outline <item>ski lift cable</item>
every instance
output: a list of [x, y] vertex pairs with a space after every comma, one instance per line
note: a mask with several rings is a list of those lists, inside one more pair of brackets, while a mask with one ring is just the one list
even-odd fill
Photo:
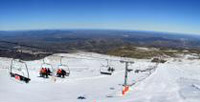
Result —
[[[65, 56], [61, 56], [64, 58], [69, 58], [76, 59], [80, 59], [93, 60], [103, 60], [114, 61], [127, 62], [134, 63], [134, 61], [128, 60], [125, 59], [127, 58], [123, 59], [115, 59], [105, 58], [97, 57], [87, 56], [83, 55], [85, 56], [81, 56], [81, 58], [79, 57]], [[85, 57], [92, 57], [90, 58], [83, 58]], [[54, 56], [60, 56], [58, 55], [51, 55]], [[122, 58], [124, 58], [123, 56]]]
[[132, 60], [132, 59], [125, 57], [119, 57], [122, 59], [118, 60], [120, 59], [111, 59], [111, 57], [115, 57], [114, 56], [110, 56], [110, 58], [105, 58], [99, 57], [90, 56], [78, 54], [76, 55], [87, 57], [101, 59], [105, 60], [109, 59], [107, 60], [118, 61], [127, 61]]

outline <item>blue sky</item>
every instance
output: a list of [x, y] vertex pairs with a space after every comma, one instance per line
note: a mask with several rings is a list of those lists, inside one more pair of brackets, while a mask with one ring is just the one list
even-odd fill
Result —
[[200, 0], [0, 0], [0, 30], [21, 30], [44, 29], [108, 29], [131, 30], [158, 31], [159, 32], [172, 32], [181, 33], [196, 34], [200, 34]]

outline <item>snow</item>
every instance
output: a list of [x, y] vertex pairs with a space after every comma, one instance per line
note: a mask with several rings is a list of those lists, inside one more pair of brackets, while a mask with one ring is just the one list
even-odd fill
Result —
[[152, 48], [140, 47], [136, 47], [137, 50], [148, 51], [157, 51], [160, 50], [156, 48]]
[[[51, 77], [47, 79], [40, 78], [38, 74], [43, 62], [43, 60], [26, 61], [30, 74], [31, 81], [27, 84], [22, 82], [19, 82], [9, 77], [8, 70], [10, 66], [11, 59], [7, 58], [0, 58], [0, 102], [42, 102], [46, 101], [51, 102], [200, 102], [200, 64], [198, 59], [191, 59], [193, 60], [187, 58], [189, 55], [178, 58], [168, 58], [166, 63], [160, 64], [155, 68], [156, 64], [150, 62], [150, 59], [138, 59], [124, 58], [105, 55], [93, 53], [85, 52], [77, 52], [79, 53], [61, 54], [56, 54], [45, 58], [45, 63], [50, 63], [55, 71], [61, 63], [59, 63], [60, 57], [57, 56], [65, 56], [62, 60], [63, 64], [67, 65], [70, 70], [70, 76], [64, 79], [55, 77]], [[128, 84], [132, 84], [128, 93], [124, 96], [121, 94], [123, 86], [122, 85], [124, 82], [124, 78], [125, 64], [118, 61], [121, 60], [128, 60], [136, 62], [128, 67], [134, 71], [128, 73]], [[106, 58], [111, 59], [110, 63], [116, 70], [111, 76], [107, 75], [101, 75], [99, 71], [102, 66], [106, 65], [107, 61], [103, 59]], [[136, 70], [143, 70], [143, 72], [135, 73]], [[87, 99], [76, 99], [79, 97], [84, 97]]]

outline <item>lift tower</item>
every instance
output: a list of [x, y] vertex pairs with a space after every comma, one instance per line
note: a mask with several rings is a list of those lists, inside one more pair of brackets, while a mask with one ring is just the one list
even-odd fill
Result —
[[120, 61], [121, 63], [125, 63], [125, 69], [124, 82], [123, 86], [128, 86], [127, 82], [128, 76], [128, 72], [130, 72], [134, 69], [130, 69], [128, 68], [129, 64], [133, 64], [135, 62], [131, 61]]

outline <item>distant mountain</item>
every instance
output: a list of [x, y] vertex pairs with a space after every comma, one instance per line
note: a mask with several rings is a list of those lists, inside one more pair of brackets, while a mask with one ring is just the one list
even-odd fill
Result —
[[[32, 31], [0, 31], [0, 40], [4, 40], [17, 42], [26, 43], [30, 43], [30, 42], [34, 43], [35, 41], [45, 43], [53, 42], [56, 43], [61, 42], [59, 43], [70, 42], [77, 42], [84, 41], [101, 39], [102, 40], [109, 40], [110, 42], [110, 39], [115, 40], [119, 40], [123, 42], [133, 43], [145, 45], [154, 45], [155, 42], [168, 42], [171, 44], [176, 43], [176, 45], [181, 45], [177, 47], [189, 47], [187, 48], [199, 47], [200, 37], [200, 36], [196, 35], [175, 34], [164, 33], [154, 32], [131, 31], [110, 30], [34, 30]], [[178, 46], [173, 46], [176, 47]]]
[[[31, 31], [0, 31], [0, 48], [5, 50], [20, 50], [15, 47], [21, 45], [25, 46], [23, 48], [27, 50], [28, 48], [29, 50], [38, 49], [40, 51], [52, 53], [61, 52], [66, 52], [80, 50], [97, 52], [101, 53], [105, 53], [111, 50], [116, 49], [120, 47], [127, 46], [134, 46], [155, 47], [159, 48], [182, 49], [200, 49], [200, 36], [198, 35], [175, 34], [166, 33], [152, 32], [133, 31], [113, 30], [33, 30]], [[12, 43], [7, 43], [10, 42]]]

